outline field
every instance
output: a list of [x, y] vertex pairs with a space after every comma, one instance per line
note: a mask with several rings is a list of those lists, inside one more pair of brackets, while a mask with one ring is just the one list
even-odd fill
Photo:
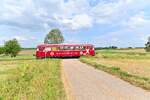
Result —
[[92, 57], [82, 57], [81, 60], [82, 61], [89, 64], [94, 66], [96, 68], [100, 69], [117, 76], [125, 80], [130, 82], [130, 83], [148, 90], [150, 90], [150, 57], [150, 53], [146, 53], [143, 49], [137, 49], [139, 50], [133, 49], [135, 50], [99, 50], [95, 52], [97, 52], [96, 56]]
[[134, 52], [141, 53], [145, 53], [147, 52], [143, 49], [119, 49], [114, 51], [125, 52], [133, 52], [136, 53]]
[[3, 100], [65, 100], [66, 98], [65, 93], [61, 79], [60, 68], [60, 64], [61, 60], [59, 59], [50, 59], [36, 60], [34, 56], [33, 57], [34, 51], [21, 51], [19, 55], [15, 58], [11, 58], [7, 56], [1, 55], [0, 58], [0, 100], [2, 99]]
[[[13, 58], [4, 55], [0, 55], [0, 100], [33, 100], [66, 100], [66, 95], [64, 89], [63, 84], [61, 80], [61, 76], [60, 65], [61, 59], [48, 59], [36, 60], [34, 55], [35, 51], [33, 50], [22, 50], [17, 57]], [[146, 53], [143, 49], [132, 49], [130, 50], [100, 50], [96, 51], [96, 55], [92, 57], [91, 56], [81, 57], [80, 59], [81, 61], [91, 65], [96, 68], [104, 71], [114, 75], [120, 78], [129, 82], [130, 83], [143, 88], [149, 91], [150, 91], [150, 58], [150, 53]]]
[[23, 50], [21, 51], [20, 51], [18, 56], [13, 58], [12, 58], [9, 56], [4, 55], [0, 55], [0, 61], [6, 61], [19, 60], [30, 60], [35, 59], [34, 53], [35, 55], [35, 50]]

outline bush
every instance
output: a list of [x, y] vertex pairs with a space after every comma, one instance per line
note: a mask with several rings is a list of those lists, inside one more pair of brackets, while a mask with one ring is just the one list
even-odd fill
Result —
[[150, 43], [149, 42], [147, 43], [145, 48], [146, 52], [150, 52]]
[[16, 57], [16, 56], [19, 52], [21, 49], [21, 48], [17, 40], [15, 39], [7, 41], [6, 41], [4, 46], [5, 52], [6, 55], [10, 55], [12, 57]]
[[146, 52], [150, 52], [150, 47], [145, 47]]
[[95, 50], [99, 50], [106, 49], [117, 49], [119, 47], [115, 46], [111, 46], [107, 47], [96, 47]]
[[148, 41], [145, 45], [146, 46], [145, 49], [147, 52], [150, 52], [150, 38], [149, 36]]
[[0, 54], [4, 54], [5, 52], [5, 51], [4, 47], [0, 47]]

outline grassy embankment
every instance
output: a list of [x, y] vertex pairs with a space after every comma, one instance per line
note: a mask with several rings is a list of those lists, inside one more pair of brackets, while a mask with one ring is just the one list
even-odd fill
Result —
[[[5, 57], [0, 57], [0, 100], [22, 100], [20, 99], [27, 100], [62, 100], [66, 99], [66, 98], [63, 86], [61, 79], [60, 70], [60, 59], [49, 59], [37, 60], [32, 56], [32, 52], [31, 54], [25, 54], [26, 52], [24, 53], [20, 53], [20, 55], [16, 58]], [[26, 60], [23, 59], [26, 58]]]
[[128, 81], [130, 83], [143, 88], [150, 91], [150, 59], [150, 53], [141, 52], [137, 52], [125, 51], [125, 52], [122, 50], [98, 50], [96, 56], [92, 57], [81, 57], [81, 61], [91, 65], [98, 69], [102, 70], [111, 74], [115, 75], [124, 80]]

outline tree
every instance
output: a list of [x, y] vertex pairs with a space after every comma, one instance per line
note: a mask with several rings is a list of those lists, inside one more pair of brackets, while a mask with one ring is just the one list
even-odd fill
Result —
[[150, 52], [150, 38], [149, 36], [148, 41], [145, 45], [146, 46], [145, 49], [147, 52]]
[[64, 42], [64, 38], [60, 30], [58, 29], [52, 29], [46, 36], [44, 40], [44, 43], [52, 44], [56, 44], [63, 43]]
[[4, 47], [0, 47], [0, 54], [4, 54], [5, 50]]
[[115, 46], [110, 46], [109, 49], [117, 49], [119, 47]]
[[8, 55], [10, 55], [12, 57], [16, 57], [16, 56], [19, 52], [21, 49], [21, 48], [17, 40], [15, 39], [11, 39], [13, 40], [6, 41], [4, 45], [5, 50], [5, 54]]

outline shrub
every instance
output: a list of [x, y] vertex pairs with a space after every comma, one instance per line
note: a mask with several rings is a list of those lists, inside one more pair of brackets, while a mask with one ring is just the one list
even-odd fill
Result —
[[148, 40], [148, 42], [144, 45], [146, 46], [145, 49], [147, 52], [150, 52], [150, 36]]
[[4, 47], [0, 47], [0, 54], [4, 54], [5, 50]]
[[7, 55], [11, 55], [11, 57], [16, 57], [16, 56], [19, 52], [21, 49], [21, 48], [17, 40], [15, 39], [7, 41], [6, 41], [4, 46], [5, 50], [5, 54]]
[[146, 44], [145, 50], [147, 51], [145, 52], [150, 52], [150, 44]]

